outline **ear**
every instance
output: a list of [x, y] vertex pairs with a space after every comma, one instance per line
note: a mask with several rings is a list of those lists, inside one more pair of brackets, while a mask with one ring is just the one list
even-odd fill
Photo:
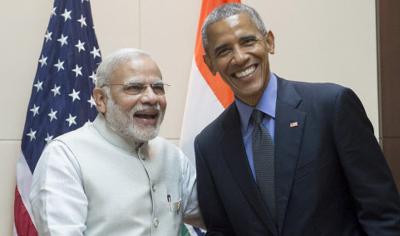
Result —
[[107, 108], [106, 103], [107, 105], [107, 96], [104, 91], [103, 89], [96, 87], [93, 91], [93, 97], [95, 101], [98, 112], [105, 114], [107, 109], [105, 108]]
[[214, 66], [213, 65], [212, 61], [208, 54], [207, 53], [203, 55], [203, 59], [205, 63], [208, 67], [212, 74], [215, 76], [217, 72]]
[[275, 53], [275, 46], [274, 39], [274, 35], [272, 31], [268, 31], [267, 35], [265, 37], [267, 48], [268, 53], [273, 54]]

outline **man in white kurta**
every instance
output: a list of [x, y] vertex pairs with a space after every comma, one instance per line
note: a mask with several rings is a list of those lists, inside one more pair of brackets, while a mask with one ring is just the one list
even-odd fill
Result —
[[157, 66], [148, 55], [138, 50], [124, 49], [113, 54], [99, 66], [96, 87], [93, 93], [99, 114], [94, 121], [76, 130], [55, 138], [44, 150], [35, 170], [30, 198], [35, 222], [39, 235], [61, 235], [66, 236], [85, 235], [136, 236], [147, 235], [174, 236], [178, 235], [182, 221], [198, 225], [202, 225], [198, 209], [196, 189], [196, 176], [194, 167], [179, 149], [164, 139], [156, 136], [163, 116], [166, 105], [163, 88], [160, 84], [161, 74]]

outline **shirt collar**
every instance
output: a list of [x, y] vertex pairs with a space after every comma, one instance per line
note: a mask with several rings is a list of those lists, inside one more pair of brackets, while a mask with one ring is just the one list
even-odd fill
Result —
[[236, 98], [235, 99], [235, 103], [237, 107], [239, 112], [242, 130], [243, 131], [247, 130], [249, 123], [251, 115], [254, 109], [257, 109], [263, 112], [275, 120], [276, 109], [277, 89], [277, 79], [274, 73], [270, 73], [269, 77], [269, 81], [257, 105], [254, 107], [248, 105]]

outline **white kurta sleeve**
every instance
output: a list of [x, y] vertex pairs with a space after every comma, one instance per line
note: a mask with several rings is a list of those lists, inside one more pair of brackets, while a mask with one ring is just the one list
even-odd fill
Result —
[[183, 153], [180, 154], [183, 156], [182, 167], [181, 165], [182, 173], [182, 184], [183, 216], [184, 222], [198, 227], [205, 228], [200, 213], [197, 196], [197, 188], [196, 175], [196, 171], [193, 165]]
[[47, 145], [42, 154], [34, 172], [33, 177], [30, 196], [34, 221], [40, 236], [56, 236], [60, 235], [67, 236], [81, 236], [86, 228], [85, 224], [87, 213], [88, 200], [84, 192], [79, 164], [70, 150], [65, 144], [56, 139]]

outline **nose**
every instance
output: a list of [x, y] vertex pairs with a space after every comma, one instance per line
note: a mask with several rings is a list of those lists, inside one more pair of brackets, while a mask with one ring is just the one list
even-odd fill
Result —
[[144, 104], [155, 104], [159, 101], [158, 100], [159, 95], [155, 94], [151, 86], [147, 86], [145, 90], [141, 95], [141, 102]]
[[248, 56], [244, 49], [242, 49], [242, 48], [238, 46], [234, 48], [233, 53], [233, 60], [237, 65], [241, 65], [246, 63], [248, 58]]

